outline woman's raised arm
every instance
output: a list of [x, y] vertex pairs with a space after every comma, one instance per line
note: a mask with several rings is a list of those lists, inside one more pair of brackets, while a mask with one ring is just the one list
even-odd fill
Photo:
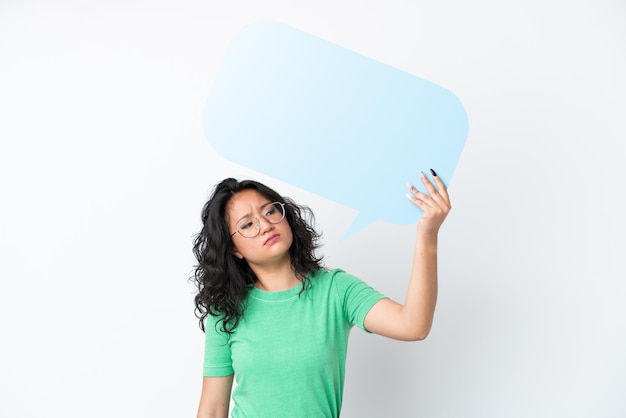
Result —
[[383, 299], [375, 304], [370, 310], [365, 318], [364, 327], [371, 332], [398, 340], [411, 341], [421, 340], [427, 337], [432, 325], [437, 297], [437, 240], [439, 229], [451, 208], [450, 200], [445, 185], [432, 169], [434, 184], [421, 172], [421, 179], [428, 193], [422, 193], [409, 184], [410, 193], [406, 196], [424, 212], [417, 224], [416, 238], [410, 279], [404, 304], [400, 304], [390, 299]]

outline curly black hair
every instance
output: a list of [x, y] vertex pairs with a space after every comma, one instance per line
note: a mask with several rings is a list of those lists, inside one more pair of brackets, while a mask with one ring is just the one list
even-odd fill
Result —
[[252, 180], [239, 181], [233, 178], [227, 178], [216, 185], [212, 194], [204, 206], [201, 214], [202, 230], [194, 238], [193, 251], [198, 263], [195, 267], [191, 278], [198, 290], [195, 300], [195, 314], [199, 321], [200, 329], [205, 332], [205, 318], [209, 315], [220, 317], [216, 325], [221, 324], [221, 330], [229, 335], [233, 333], [245, 311], [244, 301], [250, 287], [257, 279], [247, 262], [234, 256], [233, 251], [234, 247], [227, 222], [226, 206], [233, 196], [245, 190], [255, 190], [271, 201], [281, 202], [285, 204], [285, 217], [292, 231], [293, 241], [290, 250], [292, 269], [302, 284], [301, 292], [311, 286], [308, 274], [324, 268], [322, 264], [323, 257], [316, 257], [320, 235], [313, 227], [314, 215], [308, 207], [295, 204], [291, 199], [282, 196], [272, 189], [262, 183]]

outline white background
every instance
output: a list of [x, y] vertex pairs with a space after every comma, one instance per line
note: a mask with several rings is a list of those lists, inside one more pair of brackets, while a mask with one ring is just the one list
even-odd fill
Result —
[[263, 18], [280, 21], [451, 89], [466, 106], [470, 127], [468, 141], [450, 186], [454, 208], [440, 236], [440, 298], [433, 332], [424, 343], [400, 343], [354, 330], [350, 345], [343, 417], [626, 417], [626, 275], [621, 261], [626, 251], [623, 188], [625, 178], [626, 6], [621, 1], [316, 1], [55, 1], [1, 0], [0, 15], [0, 417], [182, 417], [195, 415], [201, 380], [203, 338], [192, 312], [193, 287], [186, 282], [194, 263], [190, 241], [199, 228], [199, 211], [213, 185], [226, 176], [256, 178], [316, 210], [328, 266], [345, 268], [393, 298], [402, 299], [409, 269], [414, 227], [376, 223], [343, 241], [341, 237], [356, 212], [223, 160], [212, 151], [203, 135], [202, 110], [229, 39], [246, 24]]

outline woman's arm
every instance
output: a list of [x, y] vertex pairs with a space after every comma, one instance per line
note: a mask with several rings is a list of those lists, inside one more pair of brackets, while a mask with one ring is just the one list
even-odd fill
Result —
[[427, 337], [432, 325], [437, 297], [437, 238], [439, 229], [451, 208], [449, 197], [445, 186], [439, 177], [431, 170], [436, 187], [421, 172], [421, 179], [429, 193], [420, 192], [410, 185], [410, 200], [423, 211], [423, 216], [418, 220], [415, 246], [410, 279], [404, 304], [400, 304], [389, 299], [383, 299], [375, 304], [366, 315], [364, 323], [366, 329], [374, 333], [395, 339], [409, 341], [421, 340]]
[[204, 377], [203, 380], [201, 397], [197, 415], [197, 418], [227, 418], [229, 412], [230, 398], [233, 380], [233, 375], [222, 377]]

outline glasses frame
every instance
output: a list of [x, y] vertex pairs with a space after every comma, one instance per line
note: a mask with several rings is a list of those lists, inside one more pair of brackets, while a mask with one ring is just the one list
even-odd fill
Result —
[[[270, 221], [267, 217], [263, 216], [264, 220], [271, 224], [277, 224], [281, 222], [285, 219], [286, 213], [285, 207], [285, 203], [276, 201], [272, 202], [266, 204], [262, 206], [262, 210], [269, 206], [274, 206], [279, 205], [282, 210], [282, 215], [281, 219], [275, 222]], [[252, 219], [256, 219], [256, 232], [254, 236], [248, 237], [242, 234], [239, 227], [229, 236], [233, 237], [237, 233], [244, 238], [250, 239], [254, 238], [258, 236], [260, 232], [260, 221], [258, 216], [251, 216]]]

